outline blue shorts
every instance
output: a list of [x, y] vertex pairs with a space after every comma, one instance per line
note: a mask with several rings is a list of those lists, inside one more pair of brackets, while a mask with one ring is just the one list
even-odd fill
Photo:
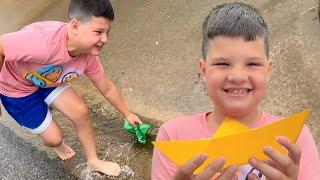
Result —
[[49, 110], [50, 104], [67, 88], [71, 85], [66, 85], [64, 86], [49, 88], [40, 88], [35, 92], [27, 96], [18, 98], [8, 97], [1, 94], [0, 95], [1, 100], [3, 105], [6, 110], [19, 124], [27, 129], [34, 134], [38, 134], [42, 132], [47, 129], [50, 124], [52, 120], [52, 116]]

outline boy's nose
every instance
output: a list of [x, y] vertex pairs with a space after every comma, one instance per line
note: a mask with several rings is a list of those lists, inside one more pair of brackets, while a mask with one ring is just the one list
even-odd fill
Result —
[[233, 69], [228, 73], [227, 80], [233, 83], [240, 84], [247, 81], [248, 80], [248, 76], [246, 72], [240, 68], [235, 68]]
[[101, 40], [101, 42], [106, 43], [108, 40], [108, 36], [109, 35], [106, 34], [102, 35]]

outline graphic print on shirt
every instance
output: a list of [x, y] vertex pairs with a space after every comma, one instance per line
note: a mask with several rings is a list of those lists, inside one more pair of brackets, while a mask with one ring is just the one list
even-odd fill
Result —
[[56, 82], [60, 77], [63, 71], [63, 67], [61, 66], [49, 65], [37, 71], [37, 73], [41, 75], [41, 76], [50, 81]]
[[258, 171], [254, 168], [252, 166], [252, 169], [248, 172], [246, 177], [245, 180], [248, 180], [250, 178], [248, 177], [250, 173], [252, 173], [258, 176], [258, 177], [260, 180], [263, 176], [262, 172]]
[[68, 73], [64, 75], [62, 79], [62, 83], [69, 82], [73, 81], [74, 80], [80, 76], [75, 72], [68, 72]]
[[265, 176], [259, 171], [254, 168], [248, 164], [245, 165], [241, 166], [240, 166], [239, 170], [237, 176], [238, 174], [238, 179], [241, 180], [248, 180], [248, 175], [251, 173], [255, 174], [260, 180], [265, 180]]
[[[67, 82], [69, 82], [75, 79], [80, 76], [75, 72], [67, 72], [64, 76], [63, 73], [63, 69], [64, 70], [63, 66], [55, 65], [49, 65], [36, 71], [31, 71], [25, 74], [24, 78], [28, 80], [33, 84], [41, 88], [50, 87], [54, 87], [62, 85], [62, 83]], [[62, 76], [63, 75], [63, 78], [64, 79], [60, 80]]]

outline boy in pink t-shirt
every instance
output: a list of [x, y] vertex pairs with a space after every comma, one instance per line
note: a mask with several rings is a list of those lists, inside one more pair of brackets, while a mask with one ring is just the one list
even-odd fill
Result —
[[34, 23], [25, 27], [21, 31], [5, 34], [0, 37], [0, 97], [3, 105], [8, 112], [19, 124], [27, 129], [32, 133], [39, 135], [45, 145], [54, 148], [60, 158], [64, 160], [72, 157], [75, 153], [70, 147], [62, 143], [62, 133], [61, 129], [53, 119], [48, 107], [52, 106], [65, 115], [70, 119], [75, 127], [76, 132], [83, 146], [87, 161], [90, 166], [91, 170], [114, 176], [118, 176], [121, 171], [120, 167], [117, 163], [102, 161], [97, 157], [92, 124], [89, 115], [89, 111], [87, 106], [68, 83], [85, 73], [105, 98], [113, 104], [125, 117], [129, 123], [135, 126], [135, 123], [142, 123], [139, 118], [128, 110], [119, 91], [112, 81], [105, 75], [99, 56], [102, 48], [108, 40], [109, 33], [114, 16], [112, 5], [108, 0], [71, 0], [69, 7], [69, 23], [51, 21]]
[[[240, 3], [231, 3], [218, 6], [212, 10], [203, 23], [203, 41], [202, 45], [203, 57], [199, 62], [200, 73], [207, 88], [207, 93], [216, 108], [213, 112], [203, 113], [176, 118], [165, 123], [160, 127], [157, 137], [157, 141], [183, 140], [192, 140], [212, 137], [222, 121], [226, 117], [231, 117], [237, 119], [251, 128], [261, 127], [281, 119], [259, 110], [258, 106], [265, 96], [272, 69], [272, 62], [268, 55], [269, 48], [268, 43], [268, 28], [258, 11], [247, 5]], [[197, 176], [193, 175], [193, 171], [203, 163], [206, 156], [202, 155], [179, 168], [175, 165], [163, 154], [156, 148], [154, 149], [152, 163], [152, 180], [185, 179], [209, 179], [213, 177], [220, 179], [237, 179], [241, 180], [254, 179], [263, 179], [276, 180], [283, 179], [316, 180], [320, 179], [320, 159], [315, 144], [308, 127], [304, 125], [296, 144], [291, 143], [287, 137], [280, 137], [276, 140], [289, 151], [285, 156], [267, 145], [262, 151], [271, 159], [266, 163], [253, 157], [249, 159], [248, 164], [240, 167], [233, 165], [229, 166], [219, 174], [222, 169], [225, 160], [220, 158], [216, 160]]]

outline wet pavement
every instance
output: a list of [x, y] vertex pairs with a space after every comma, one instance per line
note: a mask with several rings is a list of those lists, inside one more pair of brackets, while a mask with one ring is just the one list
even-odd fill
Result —
[[15, 179], [36, 179], [40, 180], [49, 179], [76, 179], [76, 177], [67, 172], [62, 166], [62, 162], [58, 159], [53, 160], [47, 157], [46, 152], [39, 150], [30, 143], [23, 139], [19, 137], [13, 132], [8, 128], [0, 124], [0, 162], [1, 166], [0, 171], [0, 179], [4, 180]]
[[[102, 54], [103, 62], [107, 73], [121, 90], [129, 106], [133, 111], [150, 119], [145, 118], [149, 122], [160, 123], [178, 115], [211, 110], [212, 106], [208, 98], [198, 75], [198, 60], [201, 56], [201, 25], [204, 18], [215, 5], [230, 1], [222, 0], [217, 1], [209, 0], [157, 0], [113, 0], [116, 17], [111, 32], [110, 41]], [[320, 107], [320, 26], [317, 9], [309, 10], [319, 4], [317, 0], [249, 0], [241, 2], [246, 2], [254, 6], [261, 11], [270, 28], [270, 54], [273, 61], [273, 75], [270, 83], [268, 96], [261, 106], [265, 110], [274, 114], [285, 116], [310, 107], [313, 111], [308, 123], [320, 151], [320, 128], [319, 123]], [[83, 77], [73, 84], [77, 91], [88, 104], [90, 108], [96, 134], [97, 149], [100, 157], [118, 162], [125, 172], [118, 178], [111, 178], [88, 172], [79, 143], [74, 133], [72, 125], [67, 119], [57, 112], [53, 112], [54, 117], [62, 127], [66, 143], [78, 152], [75, 157], [63, 163], [58, 162], [53, 151], [42, 145], [37, 137], [29, 134], [14, 123], [10, 118], [4, 117], [0, 118], [0, 124], [10, 128], [5, 130], [2, 141], [8, 140], [12, 136], [16, 136], [13, 141], [21, 142], [11, 147], [30, 149], [25, 151], [20, 150], [18, 154], [6, 155], [8, 162], [17, 164], [32, 152], [39, 156], [37, 160], [45, 159], [46, 166], [53, 167], [61, 172], [65, 171], [67, 178], [71, 174], [81, 179], [150, 179], [150, 168], [152, 153], [152, 145], [138, 145], [133, 136], [122, 130], [123, 122], [119, 114], [109, 105], [92, 85], [87, 78]], [[66, 20], [68, 0], [53, 0], [49, 1], [35, 0], [31, 1], [25, 0], [12, 1], [8, 0], [0, 0], [0, 34], [16, 30], [29, 23], [41, 20]], [[31, 165], [30, 171], [38, 171], [39, 177], [43, 172]], [[32, 159], [25, 159], [27, 163], [32, 163]]]
[[[37, 149], [34, 153], [35, 155], [39, 154], [39, 159], [43, 158], [43, 164], [55, 166], [58, 166], [57, 170], [62, 170], [69, 173], [73, 176], [79, 179], [89, 180], [92, 179], [150, 179], [150, 168], [152, 152], [152, 147], [150, 140], [155, 138], [154, 134], [148, 137], [149, 141], [146, 145], [138, 144], [135, 137], [123, 130], [124, 121], [117, 112], [108, 110], [110, 109], [106, 105], [95, 102], [93, 98], [88, 95], [83, 95], [82, 97], [92, 109], [90, 113], [93, 118], [93, 124], [96, 134], [96, 140], [98, 156], [103, 159], [119, 163], [122, 169], [122, 173], [120, 177], [110, 177], [104, 176], [98, 173], [90, 173], [89, 167], [85, 163], [84, 155], [77, 137], [74, 132], [71, 122], [58, 112], [53, 110], [52, 113], [54, 118], [61, 126], [64, 133], [64, 142], [76, 151], [75, 157], [61, 163], [54, 151], [41, 144], [40, 139], [36, 136], [29, 133], [14, 122], [4, 110], [3, 115], [1, 118], [0, 125], [4, 125], [8, 133], [3, 135], [2, 138], [5, 139], [9, 137], [9, 132], [21, 140], [11, 146], [19, 149], [28, 149], [25, 151], [20, 151], [19, 155], [14, 153], [8, 156], [8, 160], [14, 161], [14, 164], [24, 163], [28, 163], [32, 161], [33, 156], [27, 159], [23, 156], [30, 156], [30, 149]], [[33, 169], [33, 166], [26, 165], [21, 173], [23, 174], [28, 168]], [[50, 169], [43, 169], [40, 173], [48, 171], [48, 179], [50, 179]], [[144, 119], [154, 124], [158, 124], [149, 119], [145, 118]], [[39, 169], [34, 169], [35, 172], [42, 168], [40, 164]], [[0, 159], [0, 164], [2, 164], [4, 159]], [[9, 145], [3, 144], [4, 148]], [[6, 171], [3, 175], [8, 176]], [[66, 179], [64, 175], [61, 179]], [[12, 142], [9, 139], [7, 143]], [[34, 162], [38, 162], [36, 158]]]

